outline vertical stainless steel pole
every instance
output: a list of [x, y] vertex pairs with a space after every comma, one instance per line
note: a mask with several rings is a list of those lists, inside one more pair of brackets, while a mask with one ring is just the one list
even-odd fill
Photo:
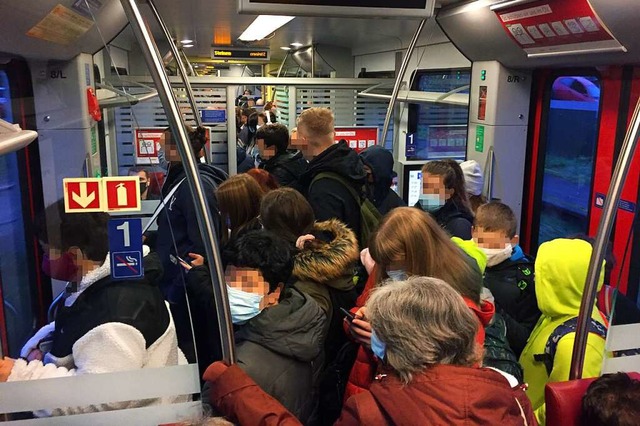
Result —
[[135, 0], [121, 0], [124, 10], [145, 58], [167, 116], [173, 135], [177, 138], [178, 148], [185, 170], [187, 181], [193, 196], [198, 224], [205, 248], [207, 262], [210, 266], [210, 270], [217, 310], [217, 315], [219, 323], [223, 360], [229, 363], [235, 362], [235, 351], [232, 324], [223, 270], [212, 218], [206, 202], [194, 154], [191, 149], [186, 128], [183, 122], [175, 95], [172, 89], [155, 42], [146, 25]]
[[312, 44], [311, 49], [311, 78], [314, 78], [315, 76], [315, 59], [316, 49], [315, 44]]
[[637, 145], [640, 126], [640, 98], [637, 104], [629, 127], [627, 131], [622, 149], [616, 166], [605, 202], [590, 262], [579, 314], [570, 373], [570, 380], [582, 378], [583, 367], [585, 356], [588, 334], [588, 326], [594, 305], [597, 292], [597, 287], [607, 244], [609, 240], [621, 194], [634, 154]]
[[155, 5], [153, 0], [146, 0], [150, 8], [167, 39], [173, 56], [177, 64], [179, 74], [182, 80], [193, 112], [194, 120], [198, 126], [202, 126], [202, 120], [199, 114], [194, 94], [183, 62], [178, 49], [169, 30]]
[[389, 127], [401, 85], [403, 79], [415, 46], [427, 20], [421, 20], [417, 29], [408, 47], [400, 67], [394, 86], [385, 119], [382, 134], [378, 144], [384, 146]]
[[228, 172], [230, 176], [237, 174], [237, 126], [237, 121], [235, 102], [235, 94], [238, 86], [227, 86], [226, 92], [227, 102], [227, 132], [228, 138], [227, 142], [228, 154]]

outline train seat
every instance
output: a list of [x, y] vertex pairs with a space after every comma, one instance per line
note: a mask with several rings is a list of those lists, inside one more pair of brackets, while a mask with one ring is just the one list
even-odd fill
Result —
[[[556, 382], [547, 384], [545, 390], [546, 414], [546, 424], [550, 426], [562, 425], [571, 426], [579, 426], [582, 402], [582, 398], [586, 392], [589, 386], [596, 378], [585, 379], [562, 382]], [[640, 373], [627, 373], [635, 379], [640, 380]]]

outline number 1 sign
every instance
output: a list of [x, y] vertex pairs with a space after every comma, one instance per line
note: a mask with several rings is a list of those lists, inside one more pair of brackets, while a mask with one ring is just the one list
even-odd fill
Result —
[[142, 228], [141, 219], [111, 219], [109, 222], [108, 232], [111, 268], [111, 275], [113, 279], [134, 279], [143, 277], [144, 271], [142, 262], [143, 258], [142, 247]]

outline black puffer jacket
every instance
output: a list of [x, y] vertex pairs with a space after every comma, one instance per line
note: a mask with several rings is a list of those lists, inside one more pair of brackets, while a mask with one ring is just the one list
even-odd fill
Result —
[[263, 311], [244, 325], [239, 326], [235, 334], [237, 349], [237, 363], [260, 387], [279, 401], [305, 425], [314, 414], [317, 402], [317, 384], [313, 380], [322, 363], [322, 348], [326, 324], [326, 317], [319, 305], [310, 297], [292, 287], [285, 291], [278, 304]]
[[492, 293], [495, 299], [496, 310], [502, 314], [506, 323], [508, 343], [518, 358], [523, 350], [532, 331], [541, 315], [537, 302], [535, 291], [534, 268], [534, 260], [526, 256], [517, 245], [513, 256], [497, 265], [486, 268], [484, 276], [484, 284]]
[[358, 235], [360, 228], [360, 209], [359, 202], [343, 184], [333, 179], [327, 178], [318, 179], [310, 188], [311, 182], [315, 176], [323, 172], [330, 172], [339, 175], [350, 183], [357, 192], [361, 192], [366, 179], [366, 174], [364, 170], [362, 161], [354, 150], [350, 149], [346, 141], [342, 140], [328, 148], [310, 162], [308, 171], [301, 178], [301, 183], [318, 221], [323, 221], [334, 218], [338, 219], [344, 223]]
[[277, 155], [263, 163], [261, 167], [275, 177], [281, 187], [282, 186], [291, 187], [295, 189], [299, 189], [299, 182], [302, 175], [307, 171], [309, 164], [304, 158], [301, 151], [297, 150], [288, 150], [285, 152]]
[[406, 206], [406, 204], [391, 188], [393, 176], [393, 166], [394, 162], [392, 153], [383, 147], [376, 145], [363, 150], [360, 155], [364, 163], [371, 169], [374, 181], [373, 184], [368, 184], [369, 189], [366, 194], [372, 202], [377, 208], [381, 215], [384, 215], [394, 208]]

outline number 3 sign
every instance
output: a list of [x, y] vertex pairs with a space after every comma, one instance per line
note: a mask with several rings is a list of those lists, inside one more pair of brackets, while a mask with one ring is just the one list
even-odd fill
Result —
[[142, 239], [142, 228], [141, 219], [110, 219], [108, 229], [111, 270], [111, 275], [113, 279], [134, 279], [143, 277], [144, 271], [142, 262], [143, 258]]

